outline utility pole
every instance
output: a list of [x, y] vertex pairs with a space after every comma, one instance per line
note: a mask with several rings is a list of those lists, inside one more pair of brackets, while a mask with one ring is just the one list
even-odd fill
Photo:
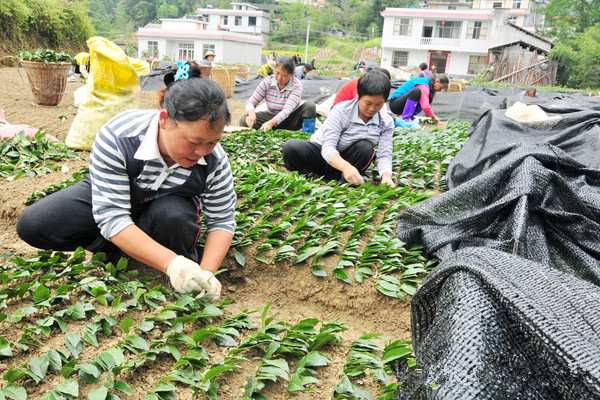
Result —
[[309, 18], [308, 23], [306, 37], [305, 54], [305, 58], [304, 59], [306, 64], [308, 61], [308, 51], [309, 39], [310, 25], [311, 21]]

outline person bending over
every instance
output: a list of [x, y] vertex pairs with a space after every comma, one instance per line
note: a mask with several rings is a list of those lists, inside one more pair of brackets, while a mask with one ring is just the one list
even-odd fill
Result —
[[[337, 93], [334, 99], [332, 106], [333, 107], [339, 103], [345, 101], [351, 100], [357, 98], [357, 88], [360, 77], [358, 78], [352, 79], [345, 83], [340, 89]], [[383, 73], [390, 79], [391, 79], [390, 73], [387, 69], [383, 68], [378, 68], [374, 71], [379, 71]]]
[[[275, 129], [300, 130], [303, 125], [303, 120], [310, 120], [314, 126], [316, 115], [316, 105], [311, 101], [307, 101], [301, 104], [301, 98], [303, 90], [301, 82], [293, 76], [295, 65], [293, 59], [288, 56], [282, 56], [276, 64], [274, 74], [261, 81], [249, 99], [246, 104], [246, 114], [240, 118], [239, 125], [264, 130]], [[266, 111], [254, 112], [256, 108], [263, 99], [268, 107]]]
[[263, 76], [263, 77], [272, 75], [273, 74], [276, 63], [277, 62], [273, 59], [268, 59], [266, 64], [265, 64], [259, 68], [257, 72], [257, 76]]
[[398, 126], [413, 127], [413, 122], [416, 115], [423, 111], [427, 116], [432, 118], [435, 123], [439, 122], [439, 118], [435, 114], [431, 108], [431, 104], [437, 91], [444, 90], [448, 87], [449, 81], [446, 75], [439, 75], [431, 78], [427, 77], [411, 79], [399, 87], [391, 96], [389, 107], [394, 114], [402, 116], [397, 121]]
[[381, 182], [394, 187], [392, 176], [392, 160], [394, 121], [390, 115], [381, 111], [391, 90], [390, 78], [380, 71], [371, 71], [360, 78], [357, 88], [358, 98], [340, 103], [332, 111], [319, 130], [308, 141], [292, 139], [285, 143], [282, 150], [284, 165], [289, 171], [298, 171], [304, 174], [313, 173], [329, 180], [344, 178], [347, 182], [358, 185], [365, 183], [362, 174], [376, 157]]
[[[24, 241], [37, 248], [70, 251], [82, 246], [93, 252], [104, 251], [114, 263], [123, 252], [135, 259], [167, 274], [174, 289], [181, 293], [199, 292], [219, 297], [222, 286], [214, 274], [220, 266], [230, 246], [236, 225], [234, 210], [236, 199], [228, 157], [219, 143], [225, 126], [231, 119], [223, 90], [212, 80], [198, 77], [200, 72], [181, 63], [173, 82], [160, 93], [160, 110], [129, 110], [116, 115], [99, 130], [90, 154], [90, 172], [84, 179], [39, 201], [25, 210], [17, 223], [17, 232]], [[208, 231], [201, 258], [196, 247], [200, 233], [200, 211], [204, 216]]]
[[294, 76], [298, 79], [304, 79], [308, 73], [309, 72], [313, 70], [313, 68], [311, 64], [305, 64], [303, 65], [299, 65], [295, 67]]

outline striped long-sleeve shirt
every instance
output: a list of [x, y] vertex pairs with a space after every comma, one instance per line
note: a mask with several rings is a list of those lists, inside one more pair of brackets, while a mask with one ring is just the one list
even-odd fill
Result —
[[385, 172], [392, 173], [393, 136], [394, 121], [390, 115], [385, 112], [377, 112], [366, 124], [358, 115], [358, 99], [341, 102], [335, 106], [319, 130], [311, 136], [310, 141], [322, 145], [321, 154], [328, 163], [331, 157], [343, 151], [359, 140], [367, 139], [377, 150], [377, 165], [380, 177]]
[[236, 196], [233, 186], [233, 178], [227, 156], [220, 144], [208, 155], [191, 168], [184, 168], [178, 164], [168, 167], [160, 154], [157, 141], [158, 133], [158, 110], [130, 110], [117, 115], [101, 128], [95, 139], [90, 156], [90, 177], [92, 189], [92, 212], [104, 238], [109, 239], [133, 223], [131, 212], [137, 205], [165, 195], [176, 194], [199, 198], [202, 205], [202, 209], [209, 232], [215, 230], [224, 230], [233, 234], [236, 226], [234, 211]]
[[283, 121], [300, 105], [303, 87], [299, 80], [292, 76], [290, 80], [283, 90], [279, 90], [278, 84], [274, 76], [269, 76], [259, 83], [259, 84], [249, 99], [246, 104], [245, 110], [248, 111], [254, 110], [264, 98], [267, 106], [267, 112], [273, 116], [278, 125]]

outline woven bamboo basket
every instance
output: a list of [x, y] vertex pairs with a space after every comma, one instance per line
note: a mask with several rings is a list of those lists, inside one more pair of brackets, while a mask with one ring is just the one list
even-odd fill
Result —
[[339, 78], [341, 78], [345, 77], [346, 73], [342, 71], [335, 71], [335, 76]]
[[468, 81], [460, 79], [449, 79], [448, 91], [452, 92], [457, 91], [465, 91], [468, 84]]
[[211, 74], [212, 66], [202, 65], [199, 66], [199, 67], [201, 71], [201, 76], [207, 78], [211, 78]]
[[25, 70], [27, 74], [33, 94], [38, 104], [49, 106], [55, 106], [59, 104], [65, 94], [68, 75], [71, 68], [71, 63], [49, 63], [45, 67], [42, 62], [34, 62], [21, 60], [20, 64]]
[[248, 65], [242, 64], [238, 64], [240, 65], [237, 65], [238, 70], [237, 71], [237, 75], [246, 80], [250, 79], [249, 78], [250, 67]]
[[211, 79], [217, 83], [221, 87], [225, 93], [227, 98], [232, 97], [234, 91], [236, 80], [236, 74], [238, 67], [234, 66], [213, 66], [211, 73]]

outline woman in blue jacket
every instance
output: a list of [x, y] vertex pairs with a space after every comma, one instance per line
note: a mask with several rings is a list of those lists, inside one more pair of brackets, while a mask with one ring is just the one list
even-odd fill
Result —
[[402, 115], [396, 122], [396, 126], [414, 127], [414, 117], [422, 111], [436, 122], [440, 121], [432, 110], [431, 105], [436, 92], [447, 88], [449, 83], [448, 77], [444, 75], [439, 75], [435, 77], [426, 77], [411, 79], [398, 88], [391, 96], [389, 107], [392, 112], [397, 115]]

